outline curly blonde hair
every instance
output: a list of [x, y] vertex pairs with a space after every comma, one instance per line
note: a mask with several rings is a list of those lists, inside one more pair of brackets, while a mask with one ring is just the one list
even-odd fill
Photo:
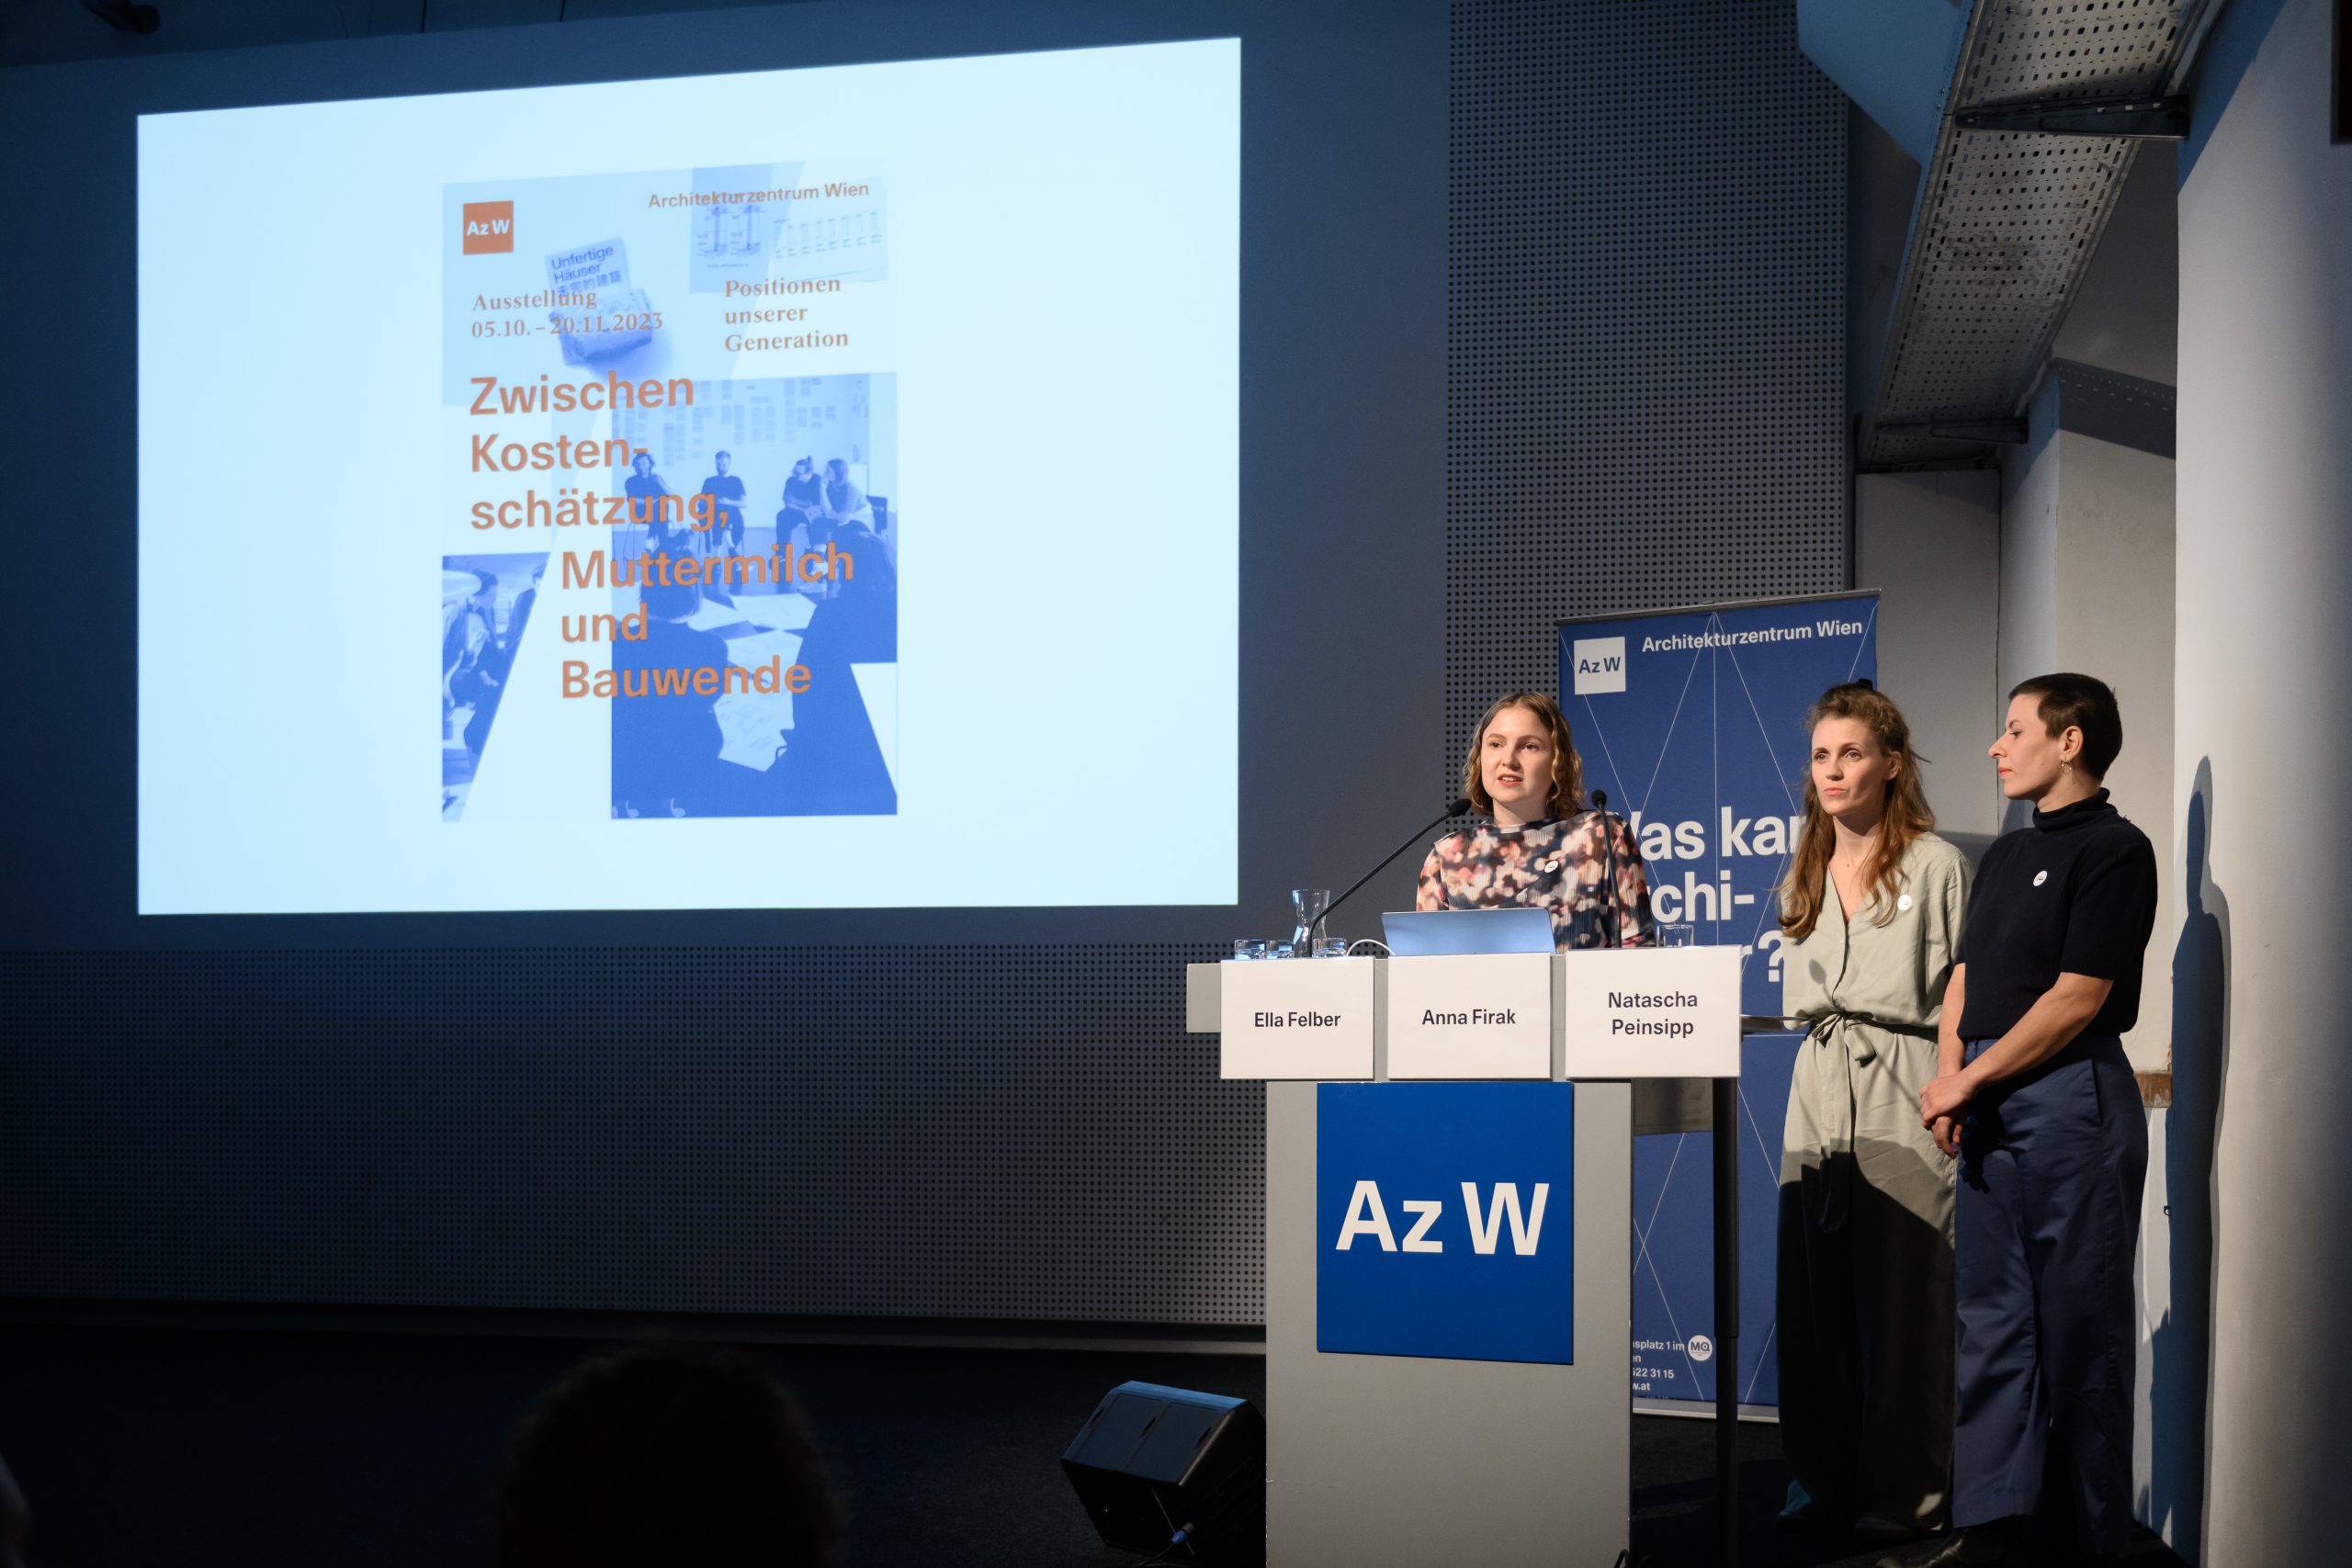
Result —
[[1480, 755], [1487, 730], [1498, 716], [1510, 708], [1522, 708], [1536, 716], [1546, 728], [1554, 750], [1548, 815], [1563, 818], [1583, 809], [1581, 764], [1565, 716], [1554, 697], [1541, 692], [1522, 692], [1507, 694], [1495, 702], [1481, 719], [1470, 741], [1464, 763], [1461, 790], [1478, 812], [1492, 816], [1495, 805], [1481, 777]]

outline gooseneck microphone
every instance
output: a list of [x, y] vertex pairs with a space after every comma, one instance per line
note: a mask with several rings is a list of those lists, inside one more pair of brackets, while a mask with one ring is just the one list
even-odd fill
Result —
[[1453, 800], [1439, 816], [1417, 830], [1394, 851], [1333, 901], [1324, 911], [1326, 919], [1351, 897], [1408, 850], [1419, 842], [1430, 829], [1453, 818], [1467, 814], [1475, 808], [1468, 796], [1459, 796]]
[[1609, 918], [1606, 929], [1606, 947], [1612, 949], [1622, 946], [1622, 911], [1613, 851], [1613, 833], [1610, 829], [1606, 807], [1608, 798], [1604, 791], [1596, 789], [1590, 793], [1594, 810], [1599, 817], [1604, 848], [1605, 875], [1607, 886]]

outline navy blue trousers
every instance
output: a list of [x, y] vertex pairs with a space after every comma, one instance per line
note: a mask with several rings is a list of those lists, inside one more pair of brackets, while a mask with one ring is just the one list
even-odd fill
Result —
[[[2071, 1516], [2080, 1548], [2094, 1554], [2116, 1553], [2127, 1543], [2132, 1525], [2132, 1395], [2135, 1347], [2132, 1271], [2147, 1158], [2147, 1131], [2136, 1082], [2118, 1039], [2079, 1037], [2044, 1065], [1980, 1098], [1964, 1122], [1955, 1222], [1958, 1353], [1952, 1522], [1962, 1526], [2043, 1511], [2047, 1481], [2049, 1514]], [[1968, 1044], [1971, 1062], [1993, 1042]]]

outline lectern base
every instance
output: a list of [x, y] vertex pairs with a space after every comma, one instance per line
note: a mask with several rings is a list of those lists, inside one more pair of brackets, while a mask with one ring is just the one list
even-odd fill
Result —
[[1576, 1096], [1574, 1365], [1318, 1353], [1317, 1349], [1316, 1084], [1268, 1082], [1267, 1258], [1268, 1562], [1274, 1568], [1422, 1568], [1432, 1562], [1476, 1562], [1487, 1568], [1613, 1562], [1627, 1544], [1630, 1486], [1631, 1089], [1625, 1082], [1578, 1082]]

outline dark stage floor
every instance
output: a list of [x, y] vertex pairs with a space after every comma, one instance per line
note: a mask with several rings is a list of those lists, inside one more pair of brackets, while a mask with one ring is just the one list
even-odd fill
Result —
[[[35, 1511], [30, 1568], [220, 1563], [247, 1568], [482, 1568], [489, 1479], [504, 1434], [537, 1394], [595, 1346], [574, 1338], [12, 1326], [0, 1328], [0, 1445]], [[798, 1395], [827, 1454], [849, 1517], [844, 1568], [934, 1563], [970, 1568], [1124, 1568], [1136, 1558], [1102, 1547], [1057, 1468], [1059, 1453], [1105, 1390], [1131, 1378], [1263, 1399], [1263, 1360], [1250, 1356], [761, 1345], [748, 1348]], [[1712, 1427], [1707, 1422], [1644, 1416], [1634, 1420], [1634, 1555], [1657, 1568], [1711, 1562]], [[1743, 1562], [1756, 1567], [1873, 1563], [1880, 1550], [1781, 1535], [1770, 1524], [1784, 1484], [1774, 1427], [1752, 1424], [1742, 1429]], [[2129, 1559], [2138, 1568], [2178, 1562], [2152, 1539]]]

